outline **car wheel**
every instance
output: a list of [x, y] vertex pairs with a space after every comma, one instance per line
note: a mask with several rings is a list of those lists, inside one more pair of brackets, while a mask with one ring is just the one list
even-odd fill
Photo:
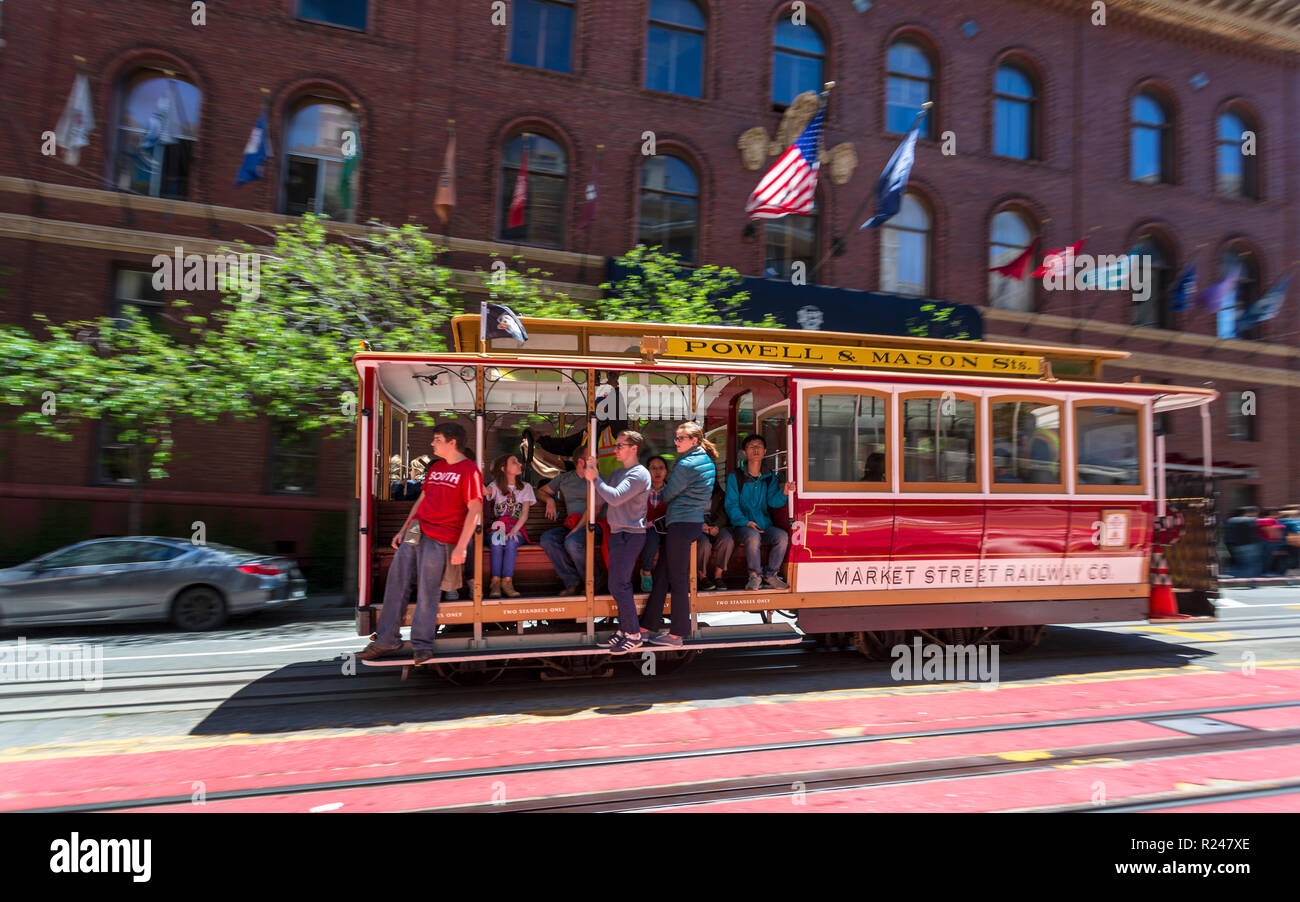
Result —
[[218, 591], [209, 587], [194, 587], [185, 590], [177, 596], [172, 606], [171, 619], [174, 625], [184, 631], [208, 631], [221, 626], [227, 618], [225, 601]]

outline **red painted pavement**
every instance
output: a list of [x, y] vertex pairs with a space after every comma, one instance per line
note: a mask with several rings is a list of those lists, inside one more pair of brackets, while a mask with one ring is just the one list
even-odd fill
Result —
[[[1229, 672], [1198, 671], [1163, 675], [1037, 685], [1009, 685], [990, 692], [971, 688], [838, 698], [821, 697], [777, 703], [759, 701], [725, 707], [601, 716], [290, 740], [277, 737], [252, 744], [228, 744], [176, 750], [0, 762], [0, 810], [159, 796], [190, 795], [200, 780], [209, 794], [220, 790], [539, 762], [828, 738], [834, 730], [851, 729], [873, 734], [1120, 714], [1137, 715], [1174, 709], [1278, 701], [1300, 701], [1300, 671], [1261, 670], [1252, 676]], [[1024, 748], [1017, 739], [1006, 738], [1003, 748]]]

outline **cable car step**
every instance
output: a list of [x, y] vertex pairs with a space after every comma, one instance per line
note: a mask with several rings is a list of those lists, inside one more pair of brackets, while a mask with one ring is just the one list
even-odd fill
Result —
[[[606, 649], [585, 642], [585, 636], [551, 634], [535, 636], [504, 636], [485, 639], [486, 647], [471, 649], [469, 639], [437, 640], [430, 663], [444, 663], [590, 655], [605, 653]], [[742, 647], [773, 647], [800, 643], [805, 636], [792, 623], [776, 624], [746, 624], [712, 627], [700, 626], [698, 637], [686, 639], [680, 647], [643, 644], [635, 652], [670, 652], [686, 650], [698, 651]], [[382, 667], [411, 666], [414, 658], [405, 651], [399, 656], [361, 661], [365, 665]], [[599, 631], [596, 635], [598, 644], [612, 635], [612, 631]], [[560, 641], [543, 642], [547, 639]]]

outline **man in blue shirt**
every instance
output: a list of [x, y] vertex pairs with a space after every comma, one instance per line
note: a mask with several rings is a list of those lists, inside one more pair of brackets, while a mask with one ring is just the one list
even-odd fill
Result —
[[[793, 492], [793, 485], [781, 482], [775, 472], [762, 472], [762, 463], [766, 453], [765, 441], [760, 435], [751, 434], [744, 438], [741, 445], [746, 465], [728, 476], [726, 491], [726, 511], [736, 540], [744, 544], [749, 578], [745, 590], [756, 591], [763, 586], [786, 590], [789, 586], [779, 575], [789, 544], [788, 532], [772, 524], [770, 509], [785, 504], [787, 495]], [[762, 569], [761, 546], [764, 542], [770, 545], [766, 569]]]

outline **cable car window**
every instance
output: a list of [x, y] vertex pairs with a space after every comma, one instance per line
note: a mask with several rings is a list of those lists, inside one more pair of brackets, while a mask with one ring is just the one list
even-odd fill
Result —
[[862, 489], [888, 489], [888, 397], [859, 393], [826, 392], [808, 395], [806, 416], [809, 482], [860, 483]]
[[992, 456], [994, 484], [1040, 484], [1061, 485], [1061, 407], [1057, 404], [1022, 399], [996, 402], [992, 404]]
[[903, 404], [903, 477], [904, 483], [939, 483], [948, 486], [974, 486], [977, 482], [977, 414], [975, 401], [958, 399], [946, 392], [944, 396], [904, 399]]
[[1139, 439], [1139, 410], [1131, 407], [1088, 405], [1075, 406], [1077, 478], [1078, 485], [1100, 485], [1137, 486], [1141, 484], [1139, 466], [1141, 447]]

